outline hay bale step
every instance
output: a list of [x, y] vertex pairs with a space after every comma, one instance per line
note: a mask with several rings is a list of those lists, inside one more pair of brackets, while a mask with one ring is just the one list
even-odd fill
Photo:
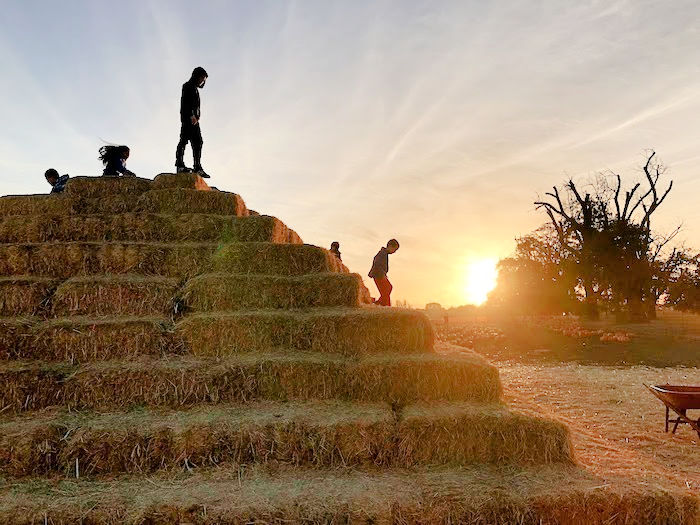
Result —
[[170, 277], [185, 277], [215, 271], [244, 274], [254, 273], [272, 275], [301, 275], [311, 273], [336, 272], [348, 273], [348, 269], [327, 250], [310, 245], [262, 243], [234, 243], [221, 245], [217, 243], [150, 243], [128, 242], [56, 242], [48, 243], [0, 244], [0, 276], [26, 275], [65, 278], [81, 275], [124, 274], [158, 275]]
[[0, 364], [0, 410], [5, 413], [22, 412], [58, 406], [75, 409], [115, 410], [139, 406], [180, 408], [205, 403], [230, 403], [260, 400], [323, 400], [384, 401], [397, 406], [420, 401], [461, 401], [494, 402], [500, 398], [501, 389], [497, 370], [478, 356], [445, 357], [432, 354], [404, 355], [379, 355], [360, 359], [320, 354], [281, 353], [243, 354], [216, 360], [189, 358], [139, 359], [90, 363], [78, 366], [50, 365], [40, 362], [11, 362]]
[[172, 324], [169, 319], [161, 317], [121, 317], [103, 318], [70, 317], [45, 321], [33, 319], [12, 320], [7, 318], [0, 320], [0, 341], [6, 341], [0, 354], [0, 359], [35, 359], [47, 361], [59, 361], [80, 362], [135, 357], [142, 355], [160, 356], [165, 353], [177, 353], [182, 351], [182, 345], [172, 333]]
[[43, 476], [55, 474], [73, 475], [78, 461], [81, 477], [128, 473], [144, 473], [167, 470], [267, 463], [329, 468], [353, 466], [408, 467], [429, 464], [464, 465], [478, 463], [496, 463], [519, 465], [573, 461], [570, 440], [566, 428], [558, 422], [522, 415], [493, 404], [442, 403], [407, 407], [400, 418], [384, 403], [318, 402], [259, 402], [242, 405], [223, 405], [178, 411], [148, 410], [100, 414], [74, 413], [41, 414], [35, 418], [19, 417], [0, 423], [0, 471], [9, 476]]
[[175, 307], [175, 298], [179, 285], [179, 279], [155, 276], [128, 275], [89, 276], [75, 277], [63, 282], [56, 290], [52, 298], [52, 314], [57, 317], [80, 316], [109, 316], [172, 315]]
[[276, 218], [264, 215], [260, 216], [240, 217], [225, 215], [186, 213], [182, 215], [146, 213], [125, 213], [121, 214], [81, 215], [19, 215], [0, 217], [0, 243], [69, 242], [73, 241], [88, 242], [263, 242], [302, 244], [299, 236]]
[[233, 243], [224, 245], [217, 251], [213, 260], [214, 271], [239, 274], [249, 274], [282, 275], [286, 276], [333, 272], [348, 273], [348, 269], [329, 251], [312, 245], [281, 244], [262, 243]]
[[33, 195], [0, 197], [0, 216], [15, 215], [79, 215], [128, 213], [132, 212], [177, 214], [198, 213], [241, 216], [247, 216], [248, 212], [243, 199], [237, 194], [218, 191], [202, 191], [191, 189], [175, 188], [171, 189], [151, 190], [143, 192], [112, 193], [100, 196], [86, 197], [82, 195], [68, 192], [60, 195]]
[[186, 307], [195, 311], [204, 312], [267, 308], [278, 309], [346, 306], [351, 307], [369, 303], [369, 293], [358, 274], [322, 273], [299, 276], [286, 276], [243, 274], [233, 274], [220, 272], [197, 276], [186, 283], [183, 293], [183, 300]]
[[161, 173], [154, 178], [153, 185], [153, 189], [169, 189], [173, 188], [192, 189], [203, 191], [215, 191], [217, 190], [212, 190], [202, 177], [194, 173]]
[[92, 177], [84, 176], [70, 177], [64, 191], [65, 195], [72, 197], [83, 198], [101, 198], [107, 195], [139, 195], [145, 193], [153, 188], [153, 180], [137, 177], [108, 177], [98, 176]]
[[78, 242], [34, 243], [0, 245], [0, 276], [25, 275], [65, 278], [82, 275], [125, 274], [160, 275], [170, 277], [181, 277], [211, 271], [212, 257], [218, 245], [214, 243], [142, 243], [110, 242], [100, 243]]
[[248, 211], [242, 198], [234, 193], [219, 191], [200, 191], [195, 189], [171, 188], [172, 189], [153, 190], [143, 194], [139, 199], [134, 211], [142, 212], [179, 214], [186, 213], [205, 213], [225, 215], [248, 216]]
[[566, 524], [607, 525], [694, 525], [700, 517], [697, 495], [651, 488], [635, 481], [603, 480], [573, 466], [555, 465], [509, 468], [483, 465], [468, 467], [427, 467], [411, 469], [336, 469], [325, 471], [314, 469], [283, 469], [266, 473], [264, 468], [220, 468], [184, 475], [179, 472], [151, 477], [128, 476], [106, 481], [62, 480], [46, 482], [6, 480], [0, 481], [0, 515], [5, 516], [7, 525], [27, 525], [41, 523], [88, 523], [94, 525], [190, 523], [230, 525], [246, 523], [379, 523], [430, 524], [445, 523], [519, 525]]
[[296, 311], [290, 310], [270, 310], [210, 313], [189, 315], [177, 324], [176, 331], [193, 354], [205, 356], [222, 356], [240, 352], [261, 351], [276, 347], [281, 347], [318, 352], [357, 355], [377, 353], [400, 353], [431, 352], [435, 335], [427, 316], [414, 310], [369, 308], [333, 308]]
[[75, 199], [65, 194], [50, 195], [48, 194], [39, 194], [37, 195], [21, 195], [17, 196], [13, 195], [0, 197], [0, 217], [12, 216], [17, 215], [21, 216], [38, 215], [63, 215], [68, 214], [75, 200]]
[[15, 276], [0, 277], [0, 317], [10, 317], [31, 316], [35, 315], [46, 306], [51, 295], [60, 281], [49, 277]]

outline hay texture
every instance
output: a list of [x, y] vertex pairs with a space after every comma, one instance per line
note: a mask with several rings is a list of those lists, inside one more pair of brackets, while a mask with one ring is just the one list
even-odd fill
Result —
[[127, 213], [114, 215], [75, 215], [9, 216], [0, 218], [0, 243], [74, 242], [92, 242], [265, 242], [301, 244], [301, 238], [277, 219], [269, 216], [244, 217], [204, 214], [185, 214], [179, 215], [140, 213]]
[[54, 289], [58, 285], [58, 281], [50, 278], [20, 276], [16, 277], [0, 277], [0, 317], [29, 316], [35, 315], [45, 308]]
[[214, 257], [214, 267], [217, 271], [240, 274], [248, 273], [285, 276], [332, 272], [348, 273], [347, 268], [332, 254], [327, 250], [311, 245], [258, 243], [233, 243], [223, 245], [218, 249]]
[[27, 350], [31, 345], [32, 339], [32, 330], [37, 321], [36, 319], [28, 317], [0, 317], [0, 360], [22, 359], [26, 354]]
[[178, 279], [162, 277], [148, 277], [137, 275], [111, 275], [109, 276], [91, 276], [71, 278], [63, 283], [56, 289], [52, 302], [52, 312], [56, 317], [79, 316], [110, 316], [173, 315], [176, 293], [179, 283]]
[[148, 478], [127, 477], [109, 482], [76, 480], [48, 484], [5, 482], [0, 488], [0, 512], [6, 525], [25, 525], [41, 523], [89, 523], [93, 525], [190, 523], [200, 525], [238, 525], [246, 523], [303, 523], [309, 525], [344, 523], [457, 524], [541, 525], [546, 524], [577, 525], [696, 525], [700, 513], [697, 496], [654, 489], [632, 482], [601, 480], [573, 467], [561, 465], [546, 465], [534, 467], [501, 469], [490, 466], [455, 468], [390, 469], [380, 472], [369, 470], [335, 470], [326, 472], [289, 470], [268, 473], [261, 469], [223, 468], [191, 475]]
[[166, 352], [175, 351], [178, 347], [170, 333], [170, 322], [164, 318], [132, 317], [94, 318], [72, 317], [41, 322], [31, 325], [30, 330], [24, 333], [24, 343], [14, 357], [18, 358], [76, 362], [135, 357], [141, 355], [153, 355], [158, 356]]
[[107, 195], [118, 195], [122, 196], [131, 195], [140, 195], [152, 189], [153, 184], [152, 180], [136, 177], [90, 177], [81, 176], [77, 177], [71, 177], [66, 185], [65, 194], [71, 197], [84, 198], [82, 199], [101, 198]]
[[215, 311], [266, 308], [280, 309], [343, 306], [351, 307], [369, 303], [369, 294], [358, 274], [325, 273], [296, 276], [284, 276], [245, 274], [211, 273], [195, 277], [187, 283], [183, 295], [185, 305], [195, 311]]
[[172, 214], [193, 213], [204, 213], [224, 215], [244, 216], [248, 215], [246, 206], [242, 198], [238, 194], [218, 191], [202, 191], [191, 189], [166, 189], [162, 190], [155, 190], [142, 194], [134, 211], [153, 213], [168, 213]]
[[12, 244], [0, 245], [0, 275], [27, 275], [66, 278], [82, 275], [107, 274], [126, 274], [159, 275], [173, 277], [180, 277], [197, 274], [211, 268], [211, 258], [218, 245], [210, 243], [188, 243], [166, 244], [144, 243], [97, 243], [68, 242], [64, 243], [52, 243]]
[[0, 217], [19, 215], [23, 216], [32, 215], [50, 215], [54, 214], [63, 215], [68, 214], [71, 212], [75, 199], [65, 194], [53, 195], [43, 194], [41, 195], [6, 196], [0, 197]]
[[328, 400], [383, 401], [399, 406], [418, 401], [497, 401], [502, 393], [497, 370], [483, 361], [463, 357], [449, 358], [428, 354], [408, 356], [382, 355], [359, 359], [345, 359], [317, 354], [246, 354], [216, 361], [191, 359], [116, 361], [89, 363], [76, 367], [9, 364], [0, 369], [0, 380], [4, 386], [0, 393], [0, 409], [7, 413], [27, 411], [56, 406], [74, 409], [112, 410], [140, 406], [179, 408], [202, 403], [247, 402], [255, 400]]
[[99, 415], [73, 414], [40, 417], [31, 421], [18, 417], [0, 425], [0, 470], [13, 477], [61, 474], [71, 476], [78, 461], [82, 476], [148, 472], [258, 463], [280, 463], [294, 466], [332, 468], [352, 466], [392, 467], [411, 467], [439, 462], [455, 465], [490, 463], [521, 465], [562, 462], [572, 462], [571, 447], [567, 431], [561, 424], [510, 412], [498, 405], [439, 404], [431, 407], [406, 407], [412, 413], [407, 419], [398, 419], [387, 405], [340, 402], [291, 402], [284, 404], [270, 402], [187, 410], [178, 412], [143, 410]]
[[194, 173], [183, 173], [179, 174], [167, 173], [161, 173], [155, 177], [153, 184], [153, 188], [157, 190], [178, 188], [179, 189], [191, 189], [203, 191], [211, 191], [211, 189], [202, 177]]
[[[216, 191], [203, 191], [179, 188], [147, 191], [117, 191], [121, 185], [125, 190], [130, 183], [141, 184], [142, 179], [105, 178], [104, 180], [92, 179], [84, 182], [77, 178], [77, 189], [71, 193], [67, 187], [66, 194], [53, 195], [8, 196], [0, 198], [0, 216], [19, 215], [69, 215], [114, 214], [135, 212], [179, 214], [194, 213], [203, 213], [223, 215], [248, 216], [247, 209], [243, 200], [240, 196], [232, 193]], [[95, 182], [114, 185], [114, 192], [101, 194]]]
[[219, 356], [241, 352], [262, 351], [277, 347], [347, 355], [355, 355], [379, 353], [403, 353], [428, 352], [432, 350], [434, 337], [431, 323], [423, 314], [412, 310], [368, 308], [313, 309], [304, 311], [269, 310], [189, 315], [177, 324], [176, 333], [185, 340], [190, 352], [196, 355]]

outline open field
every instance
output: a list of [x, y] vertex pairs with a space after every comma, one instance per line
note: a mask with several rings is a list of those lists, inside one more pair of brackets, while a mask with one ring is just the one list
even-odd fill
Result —
[[447, 327], [441, 319], [434, 323], [441, 340], [468, 347], [494, 360], [515, 360], [521, 362], [549, 363], [571, 362], [617, 366], [644, 365], [659, 367], [687, 366], [700, 367], [700, 316], [667, 310], [661, 310], [658, 320], [643, 324], [616, 324], [606, 319], [596, 322], [585, 322], [573, 316], [549, 317], [511, 318], [489, 316], [451, 317]]
[[[686, 426], [680, 426], [675, 435], [664, 433], [664, 406], [641, 384], [700, 384], [700, 347], [700, 317], [665, 311], [658, 321], [644, 325], [614, 325], [603, 322], [585, 324], [572, 320], [521, 320], [505, 323], [492, 320], [468, 320], [464, 322], [436, 323], [438, 337], [472, 347], [490, 357], [499, 370], [504, 389], [504, 400], [510, 407], [527, 413], [556, 418], [565, 423], [570, 429], [577, 460], [590, 472], [604, 479], [627, 478], [653, 486], [679, 489], [700, 495], [700, 438]], [[514, 327], [526, 325], [528, 329], [518, 333]]]

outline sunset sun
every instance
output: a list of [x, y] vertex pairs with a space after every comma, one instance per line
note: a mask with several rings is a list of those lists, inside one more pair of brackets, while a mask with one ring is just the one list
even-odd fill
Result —
[[488, 294], [496, 285], [497, 271], [496, 267], [497, 259], [486, 258], [473, 261], [467, 265], [466, 274], [465, 298], [469, 304], [481, 305], [487, 300]]

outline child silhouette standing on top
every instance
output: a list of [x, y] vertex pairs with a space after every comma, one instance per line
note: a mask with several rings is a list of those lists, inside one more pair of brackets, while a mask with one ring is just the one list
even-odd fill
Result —
[[108, 145], [99, 148], [99, 159], [104, 164], [103, 176], [107, 176], [116, 177], [120, 176], [135, 177], [136, 175], [126, 168], [126, 161], [129, 157], [130, 153], [129, 147], [124, 145]]
[[[191, 78], [183, 84], [181, 97], [180, 112], [181, 125], [180, 138], [176, 151], [176, 168], [178, 173], [188, 173], [193, 172], [204, 178], [209, 178], [208, 174], [202, 169], [201, 160], [203, 141], [199, 122], [201, 114], [199, 89], [203, 88], [208, 77], [206, 70], [200, 66], [193, 70]], [[193, 169], [186, 167], [184, 160], [185, 149], [188, 141], [192, 146], [194, 164]]]

